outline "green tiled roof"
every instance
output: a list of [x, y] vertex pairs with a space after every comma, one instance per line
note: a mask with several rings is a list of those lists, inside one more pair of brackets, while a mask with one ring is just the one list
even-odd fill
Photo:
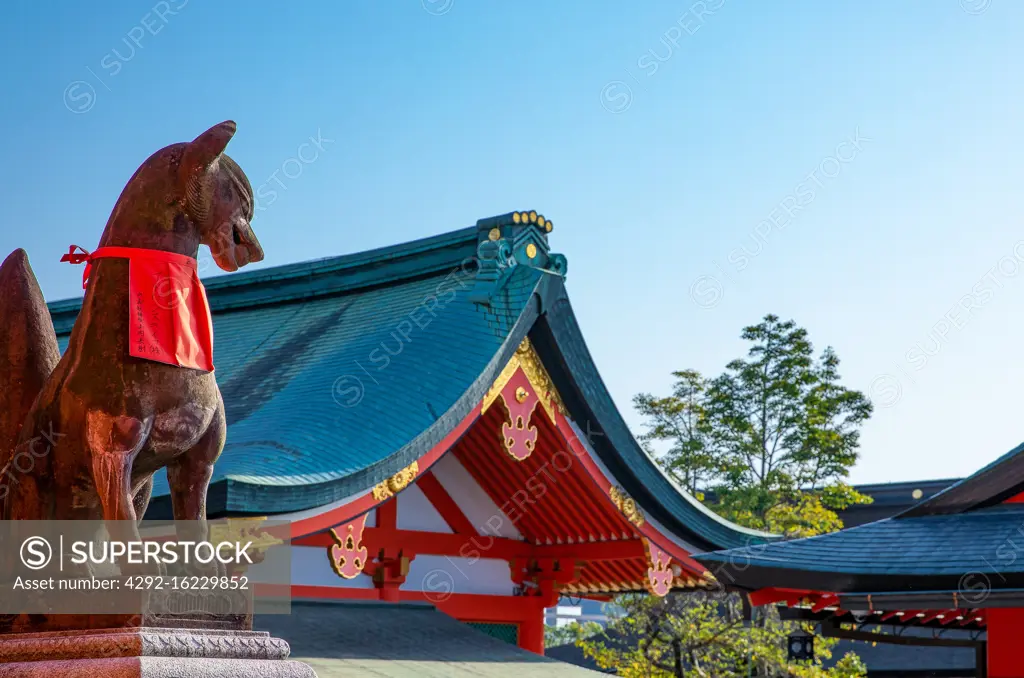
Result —
[[[735, 546], [766, 538], [722, 520], [673, 485], [633, 439], [590, 360], [564, 291], [565, 256], [549, 253], [545, 229], [509, 215], [480, 220], [476, 226], [417, 241], [363, 253], [234, 274], [205, 281], [214, 321], [216, 376], [224, 397], [228, 426], [226, 447], [216, 466], [207, 504], [211, 513], [280, 513], [314, 508], [352, 496], [397, 473], [438, 444], [478, 403], [525, 336], [530, 333], [578, 422], [593, 421], [608, 434], [595, 448], [603, 461], [645, 509], [671, 531], [703, 549]], [[62, 350], [80, 308], [80, 299], [50, 304]], [[164, 473], [157, 475], [149, 518], [167, 517], [170, 510]]]
[[[502, 346], [544, 274], [534, 267], [516, 266], [489, 306], [471, 302], [473, 256], [477, 243], [475, 227], [395, 248], [217, 278], [206, 283], [214, 320], [216, 374], [225, 402], [229, 438], [214, 471], [212, 499], [221, 499], [224, 511], [279, 512], [305, 509], [336, 500], [385, 479], [425, 451], [448, 430], [429, 433], [481, 376]], [[63, 349], [78, 302], [60, 302], [51, 306]], [[154, 487], [154, 498], [167, 494], [166, 478], [160, 473]], [[395, 455], [415, 441], [419, 443], [408, 455]], [[464, 406], [455, 412], [457, 421], [470, 410]]]

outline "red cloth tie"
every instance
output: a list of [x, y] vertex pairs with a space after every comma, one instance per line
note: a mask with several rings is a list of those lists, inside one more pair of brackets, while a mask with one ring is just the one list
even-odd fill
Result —
[[129, 260], [129, 354], [138, 358], [206, 371], [213, 371], [213, 339], [212, 320], [204, 287], [199, 279], [195, 258], [161, 250], [125, 247], [101, 247], [91, 253], [74, 244], [60, 261], [75, 264], [86, 264], [83, 274], [83, 290], [87, 287], [93, 263], [99, 258], [123, 258]]

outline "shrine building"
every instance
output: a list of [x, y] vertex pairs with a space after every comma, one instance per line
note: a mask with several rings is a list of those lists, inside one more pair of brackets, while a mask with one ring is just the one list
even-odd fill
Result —
[[[977, 658], [975, 675], [991, 678], [1019, 678], [1024, 675], [1024, 662], [1019, 644], [1024, 633], [1024, 443], [981, 470], [892, 516], [829, 534], [785, 542], [759, 544], [695, 557], [716, 573], [723, 584], [747, 593], [752, 605], [786, 605], [796, 617], [818, 622], [825, 635], [874, 643], [974, 648]], [[897, 634], [877, 634], [879, 624], [896, 627]]]
[[[215, 370], [225, 403], [229, 434], [208, 495], [209, 516], [264, 516], [292, 522], [292, 593], [295, 600], [431, 604], [441, 612], [535, 653], [544, 653], [544, 613], [563, 597], [609, 600], [621, 592], [648, 591], [656, 595], [717, 585], [711, 572], [693, 556], [722, 549], [747, 548], [773, 538], [724, 521], [674, 484], [635, 440], [602, 381], [574, 315], [566, 287], [567, 258], [548, 249], [553, 223], [535, 212], [513, 212], [444, 234], [367, 252], [239, 273], [205, 281], [215, 327]], [[50, 304], [62, 350], [65, 346], [81, 300]], [[170, 518], [166, 477], [160, 472], [146, 518]]]

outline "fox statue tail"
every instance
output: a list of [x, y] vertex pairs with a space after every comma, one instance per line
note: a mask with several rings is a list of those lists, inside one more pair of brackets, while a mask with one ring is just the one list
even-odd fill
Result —
[[5, 336], [0, 342], [0, 472], [7, 473], [7, 465], [13, 458], [21, 428], [30, 412], [34, 402], [60, 358], [54, 327], [41, 290], [29, 264], [26, 252], [18, 248], [6, 258], [0, 268], [0, 325]]

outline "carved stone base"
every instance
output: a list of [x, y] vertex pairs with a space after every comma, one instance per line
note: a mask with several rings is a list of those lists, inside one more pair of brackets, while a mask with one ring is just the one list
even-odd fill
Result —
[[264, 632], [203, 630], [162, 628], [137, 628], [0, 635], [0, 678], [151, 678], [316, 678], [315, 672], [305, 664], [287, 660], [290, 650], [287, 643]]

